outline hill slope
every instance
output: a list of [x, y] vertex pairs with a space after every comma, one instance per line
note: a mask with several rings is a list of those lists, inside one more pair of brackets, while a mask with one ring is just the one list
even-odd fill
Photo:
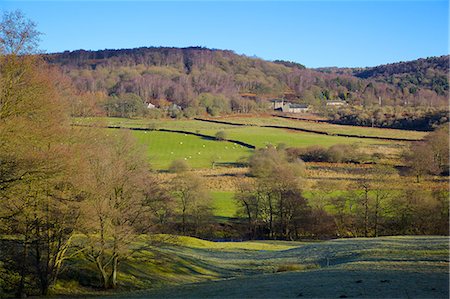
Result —
[[357, 70], [353, 73], [357, 77], [365, 79], [371, 78], [371, 79], [396, 85], [403, 88], [408, 88], [413, 92], [419, 89], [429, 89], [434, 91], [440, 95], [447, 95], [449, 90], [448, 78], [449, 66], [449, 55], [446, 56], [434, 57], [406, 62], [402, 62], [378, 66], [361, 70]]
[[[370, 239], [360, 238], [307, 243], [302, 242], [264, 241], [242, 242], [211, 242], [188, 237], [170, 237], [166, 246], [159, 246], [148, 251], [137, 252], [121, 265], [120, 278], [127, 287], [153, 288], [153, 291], [122, 294], [123, 298], [278, 298], [306, 297], [335, 298], [342, 296], [351, 297], [371, 297], [388, 298], [409, 297], [448, 298], [448, 237], [424, 237], [408, 236], [406, 237], [386, 237]], [[89, 267], [81, 274], [91, 278], [90, 283], [96, 281]], [[139, 241], [144, 248], [149, 240], [143, 237]], [[115, 293], [114, 298], [121, 297]]]
[[[265, 99], [284, 96], [293, 101], [310, 103], [319, 106], [326, 101], [339, 99], [345, 100], [351, 104], [364, 104], [377, 103], [380, 96], [386, 105], [400, 103], [446, 105], [448, 93], [448, 78], [442, 74], [446, 71], [445, 57], [431, 58], [408, 63], [403, 63], [353, 71], [329, 71], [308, 69], [297, 63], [282, 61], [271, 62], [236, 54], [231, 51], [195, 47], [185, 48], [151, 47], [131, 49], [91, 51], [78, 51], [50, 54], [44, 56], [48, 62], [60, 66], [72, 79], [78, 90], [85, 92], [101, 92], [107, 95], [130, 93], [136, 94], [144, 101], [162, 100], [176, 103], [184, 107], [191, 107], [203, 99], [198, 96], [205, 93], [218, 94], [233, 102], [232, 109], [241, 112], [248, 112], [250, 100]], [[400, 76], [398, 70], [403, 70]]]

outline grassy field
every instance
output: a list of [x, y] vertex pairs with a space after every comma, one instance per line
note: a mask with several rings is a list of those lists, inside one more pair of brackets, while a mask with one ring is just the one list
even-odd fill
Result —
[[[353, 138], [323, 135], [273, 128], [251, 127], [231, 127], [223, 129], [227, 134], [227, 138], [242, 141], [256, 146], [257, 147], [265, 147], [268, 145], [277, 145], [282, 143], [290, 147], [305, 147], [314, 145], [318, 145], [326, 147], [336, 144], [353, 144], [355, 143], [363, 145], [373, 144], [382, 145], [389, 144], [390, 142], [366, 139]], [[214, 134], [215, 130], [201, 130], [206, 134]]]
[[[369, 153], [380, 152], [397, 157], [404, 145], [400, 142], [394, 142], [366, 139], [321, 135], [312, 133], [298, 132], [283, 129], [267, 128], [252, 126], [239, 127], [192, 120], [154, 120], [110, 118], [75, 118], [72, 123], [88, 125], [110, 125], [128, 127], [180, 130], [212, 136], [219, 131], [225, 131], [228, 139], [241, 141], [261, 148], [270, 145], [284, 144], [291, 147], [303, 147], [317, 145], [328, 147], [335, 144], [354, 144]], [[185, 159], [192, 168], [207, 168], [212, 166], [212, 161], [228, 164], [240, 161], [242, 157], [248, 157], [253, 151], [233, 143], [210, 140], [196, 136], [178, 133], [155, 131], [134, 131], [133, 133], [142, 145], [146, 146], [150, 162], [154, 169], [166, 169], [174, 159]], [[262, 121], [262, 119], [255, 119], [255, 121]]]
[[[130, 293], [116, 294], [112, 298], [263, 298], [325, 297], [330, 298], [360, 297], [373, 298], [402, 297], [448, 298], [448, 264], [449, 260], [448, 237], [415, 237], [417, 236], [348, 239], [314, 242], [259, 241], [243, 242], [211, 242], [188, 237], [161, 236], [166, 239], [164, 245], [152, 246], [152, 238], [142, 236], [134, 245], [148, 248], [137, 252], [129, 259], [120, 264], [121, 272], [119, 278], [122, 282], [122, 292], [132, 287], [151, 288], [152, 290]], [[64, 290], [64, 281], [60, 286], [60, 291]], [[85, 276], [92, 270], [86, 269]]]
[[133, 127], [146, 128], [159, 129], [161, 128], [179, 130], [184, 130], [194, 132], [198, 130], [208, 130], [212, 129], [216, 130], [220, 130], [232, 127], [234, 126], [224, 124], [220, 124], [205, 122], [194, 120], [185, 120], [159, 119], [161, 120], [144, 119], [140, 118], [136, 119], [123, 118], [109, 117], [90, 117], [82, 118], [73, 118], [71, 122], [75, 124], [92, 125], [99, 125], [118, 126], [131, 128]]
[[227, 218], [232, 218], [236, 217], [236, 213], [238, 208], [236, 202], [234, 198], [234, 192], [224, 191], [212, 191], [211, 193], [213, 201], [213, 212], [216, 217]]
[[146, 147], [148, 155], [152, 168], [157, 169], [167, 169], [172, 161], [178, 159], [186, 160], [189, 166], [193, 168], [210, 168], [213, 161], [224, 163], [232, 163], [238, 161], [242, 157], [248, 157], [253, 151], [249, 149], [229, 142], [221, 142], [212, 140], [208, 140], [201, 137], [179, 133], [152, 131], [133, 131], [133, 135], [137, 138], [138, 141]]
[[324, 132], [332, 134], [349, 134], [353, 135], [377, 137], [388, 138], [402, 138], [415, 140], [416, 139], [423, 139], [427, 134], [427, 132], [379, 128], [362, 127], [322, 123], [317, 123], [308, 121], [285, 119], [277, 117], [261, 117], [247, 118], [231, 117], [228, 121], [235, 123], [241, 123], [259, 125], [275, 125], [299, 128]]
[[[74, 118], [72, 123], [79, 124], [88, 124], [111, 125], [125, 127], [130, 127], [181, 130], [213, 136], [219, 131], [225, 131], [227, 134], [227, 138], [242, 141], [260, 147], [264, 147], [269, 144], [276, 145], [280, 143], [284, 143], [289, 146], [300, 146], [321, 145], [327, 147], [337, 143], [341, 143], [350, 144], [354, 143], [371, 144], [388, 144], [388, 142], [362, 139], [333, 136], [327, 136], [310, 133], [298, 132], [281, 129], [256, 127], [238, 127], [230, 125], [205, 122], [193, 120], [155, 120], [135, 119], [113, 118], [100, 117], [98, 118]], [[263, 123], [266, 119], [256, 118], [247, 118], [243, 119], [236, 119], [243, 123]], [[266, 118], [268, 123], [274, 122], [274, 124], [280, 121], [276, 118]], [[287, 120], [280, 119], [282, 122]]]

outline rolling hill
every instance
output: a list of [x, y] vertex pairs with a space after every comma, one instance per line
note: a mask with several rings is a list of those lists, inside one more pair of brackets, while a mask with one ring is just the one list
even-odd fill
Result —
[[272, 62], [237, 54], [228, 50], [209, 49], [200, 47], [179, 48], [159, 47], [145, 47], [132, 49], [89, 51], [80, 50], [76, 51], [50, 54], [44, 56], [49, 63], [59, 66], [72, 80], [79, 91], [86, 92], [99, 92], [109, 95], [129, 93], [137, 94], [143, 101], [157, 101], [164, 100], [176, 103], [184, 108], [192, 106], [199, 101], [199, 95], [207, 93], [224, 96], [235, 101], [235, 106], [243, 106], [242, 101], [246, 102], [250, 99], [257, 101], [283, 96], [294, 102], [303, 102], [320, 105], [330, 100], [344, 100], [351, 104], [364, 104], [377, 103], [381, 96], [385, 105], [404, 103], [408, 105], [418, 105], [425, 104], [435, 106], [446, 105], [448, 96], [448, 56], [435, 57], [368, 68], [351, 69], [347, 68], [333, 68], [309, 69], [298, 63], [278, 60]]

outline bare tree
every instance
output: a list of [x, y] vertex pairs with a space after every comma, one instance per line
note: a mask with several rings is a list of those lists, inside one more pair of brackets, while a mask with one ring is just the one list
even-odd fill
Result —
[[6, 55], [10, 54], [15, 55], [31, 54], [36, 52], [40, 39], [41, 33], [36, 28], [36, 23], [30, 20], [26, 19], [24, 15], [20, 10], [10, 12], [6, 11], [3, 14], [0, 24], [0, 53]]
[[197, 234], [200, 224], [206, 220], [211, 214], [209, 206], [210, 197], [209, 192], [205, 189], [204, 184], [201, 178], [191, 173], [185, 172], [179, 174], [172, 180], [170, 189], [171, 189], [176, 200], [179, 213], [181, 217], [181, 230], [183, 234], [187, 234], [189, 230], [189, 226], [193, 228], [193, 233]]
[[85, 180], [82, 185], [88, 198], [84, 204], [82, 218], [82, 230], [85, 234], [83, 255], [95, 265], [100, 275], [103, 288], [115, 288], [117, 284], [117, 275], [120, 261], [126, 258], [131, 252], [129, 246], [133, 239], [138, 223], [141, 230], [144, 222], [150, 220], [147, 216], [149, 210], [146, 204], [146, 184], [148, 176], [148, 167], [142, 151], [135, 144], [131, 136], [127, 134], [122, 134], [105, 137], [100, 135], [92, 136], [96, 142], [92, 147], [85, 166], [86, 171]]
[[16, 265], [20, 278], [16, 293], [21, 296], [26, 293], [30, 281], [42, 294], [46, 294], [50, 286], [55, 283], [78, 219], [77, 192], [72, 184], [73, 180], [70, 176], [77, 173], [77, 166], [71, 163], [76, 155], [71, 147], [72, 136], [66, 121], [67, 115], [64, 111], [64, 103], [61, 90], [58, 85], [58, 76], [40, 60], [32, 57], [0, 57], [0, 154], [0, 229], [2, 234], [11, 234], [19, 236], [15, 249], [20, 252]]
[[244, 205], [252, 200], [258, 202], [259, 211], [258, 215], [261, 219], [261, 221], [266, 223], [269, 237], [274, 238], [277, 236], [284, 238], [290, 238], [292, 233], [296, 234], [296, 225], [300, 223], [299, 219], [306, 216], [305, 209], [299, 208], [306, 202], [301, 194], [301, 185], [304, 166], [302, 161], [296, 160], [289, 162], [285, 150], [281, 148], [277, 149], [273, 147], [259, 150], [250, 158], [250, 172], [256, 179], [256, 183], [255, 194], [245, 192], [241, 194], [241, 201]]

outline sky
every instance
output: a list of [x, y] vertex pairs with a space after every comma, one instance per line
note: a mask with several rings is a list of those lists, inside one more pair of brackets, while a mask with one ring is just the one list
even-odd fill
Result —
[[205, 1], [86, 1], [10, 1], [0, 0], [0, 11], [9, 11], [19, 9], [30, 19], [36, 22], [38, 30], [44, 34], [41, 39], [40, 48], [48, 53], [81, 49], [90, 50], [132, 48], [146, 46], [166, 46], [177, 47], [200, 46], [211, 48], [232, 50], [237, 53], [269, 60], [281, 59], [301, 63], [309, 67], [363, 67], [449, 54], [449, 5], [447, 0], [393, 0], [301, 1]]

